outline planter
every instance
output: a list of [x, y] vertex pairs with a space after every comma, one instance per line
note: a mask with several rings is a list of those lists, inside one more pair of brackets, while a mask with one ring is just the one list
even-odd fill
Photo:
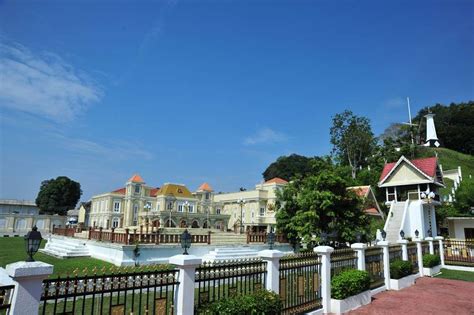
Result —
[[390, 279], [390, 289], [393, 290], [399, 290], [412, 286], [415, 282], [415, 280], [417, 277], [416, 273], [415, 275], [411, 275], [398, 279]]
[[441, 265], [436, 266], [431, 268], [423, 268], [423, 275], [425, 276], [432, 277], [440, 272], [441, 268]]
[[342, 300], [331, 299], [331, 312], [337, 314], [341, 314], [357, 308], [361, 306], [369, 304], [371, 301], [371, 291], [369, 290], [356, 295], [347, 298]]

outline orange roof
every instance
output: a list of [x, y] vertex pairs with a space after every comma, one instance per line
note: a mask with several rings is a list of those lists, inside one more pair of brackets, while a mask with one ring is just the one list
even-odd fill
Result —
[[274, 177], [276, 178], [273, 178], [265, 182], [265, 184], [273, 183], [280, 184], [286, 184], [289, 182], [285, 180], [278, 177]]
[[126, 189], [127, 188], [119, 188], [119, 189], [112, 191], [112, 193], [116, 193], [120, 194], [125, 195]]
[[372, 207], [372, 208], [365, 209], [364, 212], [369, 215], [374, 215], [381, 216], [379, 212], [378, 213], [377, 209]]
[[150, 197], [156, 197], [159, 190], [159, 188], [152, 188], [150, 191]]
[[140, 175], [138, 174], [134, 174], [128, 181], [128, 182], [143, 183], [144, 183], [144, 181]]
[[355, 186], [351, 187], [348, 187], [349, 190], [354, 191], [355, 194], [356, 192], [356, 195], [362, 198], [366, 197], [369, 191], [370, 187], [371, 186]]
[[205, 191], [212, 192], [213, 190], [209, 184], [205, 182], [206, 183], [201, 184], [201, 185], [198, 189], [198, 191]]

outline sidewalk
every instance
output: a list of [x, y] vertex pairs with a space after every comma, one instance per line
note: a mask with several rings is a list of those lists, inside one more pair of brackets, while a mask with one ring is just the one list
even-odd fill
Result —
[[348, 313], [352, 315], [409, 314], [423, 315], [421, 314], [440, 315], [452, 314], [459, 315], [474, 315], [474, 282], [470, 282], [444, 279], [423, 277], [418, 279], [415, 285], [409, 288], [398, 291], [386, 291], [375, 295], [372, 299], [372, 303]]

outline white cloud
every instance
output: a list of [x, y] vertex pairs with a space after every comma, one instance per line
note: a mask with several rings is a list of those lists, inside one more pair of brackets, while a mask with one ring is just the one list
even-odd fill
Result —
[[255, 134], [248, 137], [244, 140], [244, 144], [247, 145], [268, 144], [286, 141], [288, 138], [284, 133], [278, 132], [272, 129], [268, 128], [263, 128], [258, 130]]
[[73, 119], [91, 104], [100, 101], [103, 94], [102, 89], [84, 73], [76, 69], [56, 55], [46, 52], [39, 54], [35, 54], [25, 47], [17, 43], [0, 43], [0, 107], [4, 107], [33, 114], [59, 122], [65, 122]]
[[384, 102], [383, 104], [386, 109], [400, 109], [401, 107], [406, 106], [406, 100], [400, 97], [395, 97], [397, 98], [392, 98], [385, 101]]

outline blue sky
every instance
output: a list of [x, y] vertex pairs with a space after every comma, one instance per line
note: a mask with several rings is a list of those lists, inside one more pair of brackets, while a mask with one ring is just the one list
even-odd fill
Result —
[[135, 172], [140, 173], [148, 184], [158, 186], [165, 182], [181, 182], [193, 189], [206, 180], [218, 191], [232, 191], [242, 186], [251, 187], [261, 180], [261, 174], [268, 164], [281, 155], [296, 153], [307, 155], [324, 155], [330, 152], [329, 131], [332, 116], [348, 108], [371, 119], [374, 132], [379, 135], [390, 122], [407, 121], [405, 97], [410, 95], [413, 113], [426, 105], [474, 100], [474, 1], [92, 1], [0, 1], [0, 198], [34, 199], [42, 180], [64, 175], [81, 182], [84, 198], [120, 187]]

